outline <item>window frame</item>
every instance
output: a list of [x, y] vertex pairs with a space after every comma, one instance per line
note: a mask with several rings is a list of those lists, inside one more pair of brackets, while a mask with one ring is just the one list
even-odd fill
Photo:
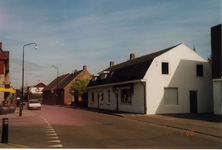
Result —
[[94, 92], [92, 92], [91, 95], [91, 102], [94, 103], [95, 101], [94, 96]]
[[[162, 61], [161, 64], [161, 74], [164, 75], [169, 75], [170, 73], [170, 63], [167, 61]], [[167, 72], [166, 74], [166, 69], [164, 69], [164, 65], [162, 64], [167, 64]]]
[[112, 93], [110, 91], [112, 90], [108, 89], [107, 92], [107, 104], [110, 104], [111, 99], [110, 95], [111, 97], [110, 93]]
[[[165, 106], [178, 106], [179, 104], [179, 92], [178, 87], [166, 87], [168, 88], [164, 88], [164, 97], [163, 95], [164, 100], [163, 101]], [[176, 104], [172, 104], [172, 101], [168, 100], [166, 97], [167, 95], [165, 94], [170, 94], [165, 92], [168, 90], [176, 90], [176, 95], [177, 93], [176, 98]]]
[[[204, 65], [203, 64], [196, 64], [196, 75], [197, 77], [204, 77]], [[201, 68], [202, 70], [200, 70], [200, 68], [198, 69], [198, 66], [202, 66], [202, 68]], [[201, 71], [201, 72], [200, 72]]]
[[[120, 100], [121, 104], [132, 104], [133, 102], [132, 98], [133, 94], [130, 92], [130, 88], [121, 88], [120, 91]], [[130, 102], [126, 103], [126, 100], [123, 101], [123, 95], [124, 95], [122, 91], [125, 90], [129, 91], [130, 97]]]

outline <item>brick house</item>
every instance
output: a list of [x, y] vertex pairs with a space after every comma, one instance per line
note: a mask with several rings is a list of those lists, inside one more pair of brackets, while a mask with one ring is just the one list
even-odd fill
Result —
[[70, 92], [70, 88], [73, 83], [78, 80], [83, 79], [87, 79], [85, 78], [91, 79], [90, 73], [87, 71], [87, 67], [85, 66], [83, 66], [83, 70], [79, 70], [79, 71], [76, 70], [72, 73], [71, 74], [69, 73], [58, 77], [58, 88], [57, 85], [57, 78], [56, 78], [47, 86], [43, 89], [43, 104], [50, 104], [69, 105], [73, 102], [74, 98], [71, 94]]
[[114, 62], [110, 61], [110, 67], [96, 74], [92, 75], [92, 79], [87, 87], [88, 91], [88, 107], [137, 113], [152, 114], [183, 113], [204, 113], [213, 112], [213, 95], [212, 82], [211, 67], [207, 60], [198, 55], [195, 51], [189, 48], [182, 43], [178, 45], [153, 53], [136, 58], [134, 54], [130, 54], [130, 59], [114, 66]]
[[0, 102], [2, 102], [4, 100], [8, 99], [9, 93], [15, 93], [15, 89], [14, 91], [13, 88], [10, 88], [10, 81], [9, 64], [9, 51], [4, 51], [2, 48], [2, 44], [0, 41]]

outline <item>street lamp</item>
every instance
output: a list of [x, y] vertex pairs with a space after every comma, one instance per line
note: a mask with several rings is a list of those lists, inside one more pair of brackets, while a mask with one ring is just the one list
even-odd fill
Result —
[[57, 71], [57, 93], [56, 98], [57, 96], [57, 103], [58, 101], [58, 80], [59, 70], [56, 66], [52, 65], [51, 68], [51, 70], [53, 66]]
[[22, 116], [23, 104], [23, 97], [24, 83], [24, 47], [30, 45], [35, 44], [35, 49], [37, 49], [37, 44], [33, 42], [34, 43], [30, 43], [23, 46], [23, 55], [22, 68], [22, 106], [20, 106], [20, 109], [19, 116]]

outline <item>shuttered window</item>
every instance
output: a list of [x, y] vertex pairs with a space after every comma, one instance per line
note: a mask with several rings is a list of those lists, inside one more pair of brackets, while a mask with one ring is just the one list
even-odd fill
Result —
[[164, 105], [178, 105], [178, 89], [176, 88], [165, 88], [164, 91]]

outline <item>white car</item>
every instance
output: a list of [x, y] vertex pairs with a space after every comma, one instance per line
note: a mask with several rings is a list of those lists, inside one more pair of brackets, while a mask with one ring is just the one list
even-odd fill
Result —
[[41, 106], [40, 102], [36, 99], [32, 99], [28, 101], [27, 105], [27, 109], [36, 109], [41, 110]]

